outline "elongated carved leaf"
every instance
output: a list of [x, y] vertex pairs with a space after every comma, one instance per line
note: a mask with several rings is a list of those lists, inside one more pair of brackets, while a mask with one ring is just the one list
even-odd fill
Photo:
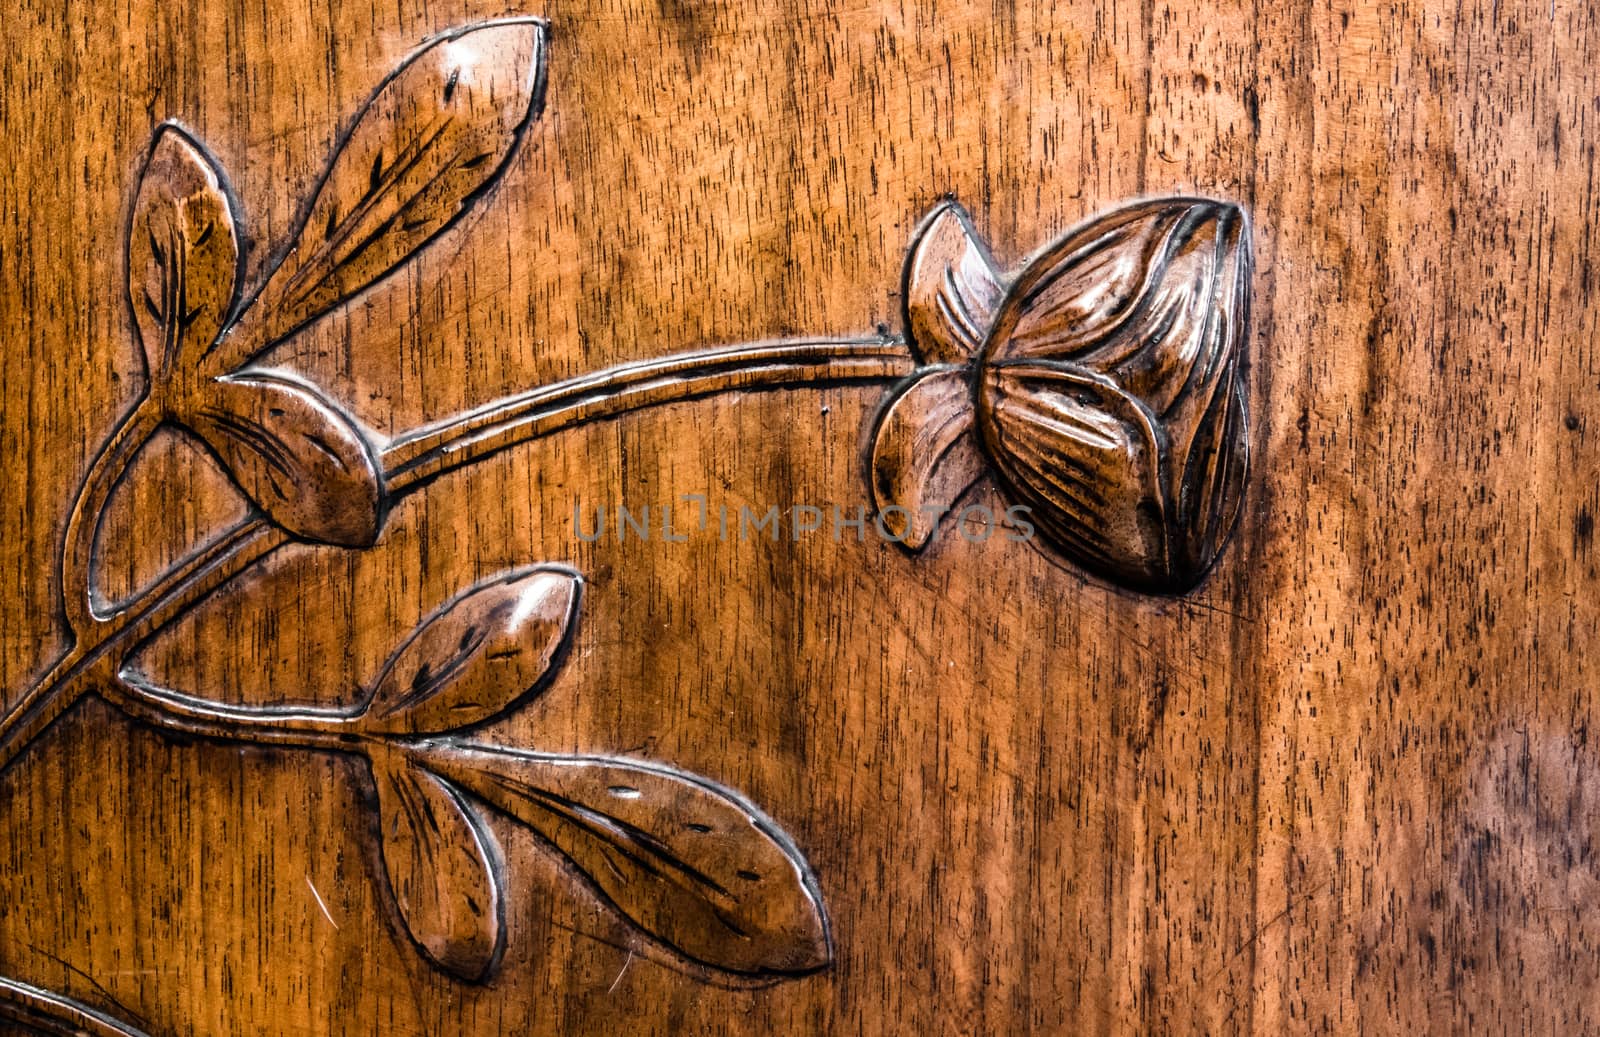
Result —
[[983, 474], [987, 465], [973, 431], [973, 401], [966, 369], [945, 369], [923, 374], [889, 402], [879, 420], [871, 460], [874, 501], [886, 530], [909, 550], [919, 550], [928, 543], [940, 518]]
[[228, 337], [226, 349], [230, 370], [375, 283], [448, 228], [498, 180], [540, 103], [544, 77], [544, 26], [536, 19], [518, 18], [467, 27], [433, 40], [410, 58], [372, 96], [335, 155], [286, 256]]
[[485, 722], [508, 710], [543, 685], [551, 675], [575, 627], [582, 581], [570, 570], [546, 567], [517, 572], [477, 585], [425, 620], [389, 660], [375, 687], [361, 724], [368, 730], [387, 733], [443, 733]]
[[697, 777], [639, 763], [611, 759], [533, 755], [435, 743], [429, 750], [429, 765], [476, 796], [538, 832], [572, 861], [619, 911], [646, 932], [690, 958], [717, 968], [746, 974], [792, 974], [808, 972], [828, 964], [831, 956], [827, 924], [814, 876], [787, 837], [770, 820], [736, 794]]
[[447, 783], [395, 754], [373, 760], [373, 774], [378, 793], [382, 853], [390, 889], [411, 938], [432, 962], [461, 979], [474, 983], [485, 979], [497, 963], [505, 944], [499, 846], [469, 803]]
[[976, 354], [989, 330], [1003, 294], [1002, 278], [984, 242], [977, 234], [965, 209], [948, 201], [931, 212], [917, 232], [907, 258], [903, 281], [906, 327], [915, 356], [924, 364], [964, 364]]
[[192, 371], [219, 334], [235, 303], [240, 257], [235, 218], [223, 172], [201, 145], [175, 124], [166, 123], [157, 130], [136, 196], [127, 249], [129, 301], [151, 377], [161, 382], [170, 371]]
[[381, 530], [384, 505], [380, 468], [369, 443], [351, 420], [322, 398], [312, 386], [275, 373], [257, 372], [210, 382], [187, 401], [176, 419], [205, 441], [246, 496], [277, 524], [301, 539], [354, 547], [369, 546]]

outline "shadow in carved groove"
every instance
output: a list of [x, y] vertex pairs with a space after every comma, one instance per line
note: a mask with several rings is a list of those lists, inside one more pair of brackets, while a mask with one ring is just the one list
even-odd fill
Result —
[[[633, 760], [546, 754], [473, 741], [473, 732], [543, 693], [566, 658], [581, 603], [582, 578], [564, 565], [536, 565], [474, 584], [421, 622], [345, 711], [253, 709], [159, 686], [131, 663], [145, 644], [276, 551], [301, 543], [361, 549], [377, 543], [394, 502], [444, 475], [541, 435], [650, 406], [731, 391], [856, 383], [893, 387], [877, 417], [868, 481], [885, 529], [911, 551], [926, 548], [944, 513], [987, 472], [1054, 548], [1094, 573], [1133, 588], [1174, 594], [1195, 585], [1217, 558], [1239, 507], [1247, 455], [1240, 368], [1249, 294], [1248, 222], [1235, 206], [1199, 199], [1152, 200], [1092, 220], [1006, 277], [955, 203], [938, 206], [914, 238], [905, 272], [905, 336], [742, 344], [625, 365], [537, 388], [384, 441], [306, 380], [262, 365], [272, 348], [379, 282], [452, 226], [498, 182], [543, 103], [546, 30], [541, 20], [520, 18], [470, 25], [428, 41], [383, 82], [355, 119], [261, 284], [245, 293], [237, 207], [218, 160], [177, 124], [159, 126], [139, 180], [127, 233], [127, 295], [147, 370], [146, 391], [99, 450], [71, 510], [60, 562], [71, 647], [0, 722], [0, 771], [91, 692], [154, 728], [215, 739], [363, 757], [370, 774], [384, 884], [404, 929], [429, 962], [468, 983], [487, 980], [503, 956], [508, 869], [493, 825], [523, 825], [567, 858], [608, 903], [666, 949], [729, 977], [778, 978], [816, 971], [831, 962], [829, 925], [815, 876], [787, 834], [737, 793], [667, 766]], [[205, 446], [250, 504], [249, 515], [123, 601], [108, 603], [93, 584], [103, 516], [112, 493], [152, 436], [171, 427]], [[0, 1016], [45, 1032], [136, 1033], [106, 1016], [20, 983], [0, 981]]]
[[0, 1024], [5, 1024], [7, 1033], [53, 1037], [145, 1037], [143, 1031], [66, 997], [0, 977]]

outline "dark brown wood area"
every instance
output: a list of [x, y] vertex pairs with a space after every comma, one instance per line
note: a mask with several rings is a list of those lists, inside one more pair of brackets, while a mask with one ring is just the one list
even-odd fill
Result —
[[884, 1034], [1600, 1034], [1600, 749], [1590, 745], [1596, 699], [1597, 211], [1600, 28], [1587, 5], [1539, 3], [658, 2], [207, 4], [6, 0], [0, 19], [0, 1033], [117, 1035]]

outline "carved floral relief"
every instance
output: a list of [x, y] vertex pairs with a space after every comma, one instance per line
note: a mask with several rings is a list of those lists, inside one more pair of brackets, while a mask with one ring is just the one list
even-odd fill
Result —
[[[925, 551], [945, 510], [984, 477], [1030, 514], [1051, 548], [1095, 575], [1134, 590], [1181, 594], [1215, 563], [1241, 504], [1248, 450], [1241, 362], [1250, 298], [1248, 221], [1235, 205], [1189, 198], [1147, 201], [1090, 221], [1006, 275], [956, 203], [938, 206], [914, 236], [904, 274], [905, 335], [741, 344], [646, 360], [531, 389], [437, 424], [383, 438], [363, 426], [317, 385], [270, 365], [274, 347], [387, 277], [492, 196], [543, 104], [547, 31], [539, 19], [517, 18], [466, 26], [428, 41], [378, 87], [356, 118], [258, 285], [241, 284], [246, 236], [225, 171], [200, 141], [174, 122], [158, 125], [132, 198], [122, 295], [131, 311], [146, 378], [144, 395], [105, 439], [70, 510], [60, 568], [72, 646], [0, 721], [0, 774], [77, 702], [94, 694], [151, 727], [212, 740], [357, 757], [366, 763], [386, 897], [420, 955], [464, 983], [493, 976], [504, 952], [507, 888], [517, 877], [495, 831], [506, 824], [531, 829], [644, 937], [710, 970], [771, 980], [816, 972], [832, 961], [832, 935], [818, 878], [785, 830], [740, 794], [657, 761], [555, 754], [479, 741], [478, 730], [544, 694], [567, 660], [582, 609], [582, 574], [546, 559], [465, 587], [423, 619], [341, 712], [228, 706], [220, 688], [164, 688], [134, 664], [140, 648], [274, 553], [313, 543], [361, 551], [380, 543], [393, 503], [451, 472], [576, 425], [711, 394], [846, 383], [889, 389], [874, 426], [868, 490], [907, 549]], [[153, 435], [174, 428], [203, 445], [250, 504], [249, 514], [125, 601], [108, 603], [93, 581], [101, 524], [111, 493]], [[45, 1032], [136, 1033], [126, 1022], [20, 982], [0, 980], [0, 1017]]]

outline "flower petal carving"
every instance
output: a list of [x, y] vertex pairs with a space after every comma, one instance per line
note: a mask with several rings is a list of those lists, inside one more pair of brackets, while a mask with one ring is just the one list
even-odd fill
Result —
[[448, 228], [497, 182], [543, 100], [546, 27], [533, 18], [515, 18], [478, 24], [440, 36], [409, 58], [380, 88], [361, 111], [326, 172], [286, 255], [228, 336], [223, 370], [232, 370], [387, 275]]
[[301, 539], [351, 547], [369, 546], [381, 530], [385, 506], [380, 469], [369, 442], [353, 421], [321, 396], [314, 387], [279, 373], [253, 372], [210, 381], [186, 400], [174, 418], [205, 442], [248, 499], [274, 522]]
[[1194, 225], [1222, 204], [1205, 200], [1179, 198], [1143, 202], [1103, 215], [1076, 229], [1035, 257], [1017, 276], [988, 347], [991, 361], [1020, 358], [1080, 361], [1110, 340], [1114, 347], [1097, 353], [1086, 365], [1103, 371], [1146, 344], [1137, 334], [1124, 333], [1132, 316], [1148, 312], [1168, 272], [1168, 255], [1188, 241]]
[[[1033, 505], [1040, 527], [1087, 568], [1139, 589], [1165, 592], [1186, 591], [1201, 579], [1220, 551], [1240, 507], [1247, 465], [1247, 428], [1239, 366], [1247, 324], [1251, 265], [1247, 222], [1241, 210], [1227, 203], [1187, 198], [1142, 203], [1090, 223], [1032, 261], [1009, 290], [985, 346], [977, 384], [979, 425], [986, 451], [1014, 495]], [[1104, 408], [1102, 419], [1124, 428], [1126, 443], [1147, 442], [1138, 451], [1118, 448], [1091, 461], [1076, 416], [1086, 400]], [[1126, 505], [1132, 472], [1120, 474], [1114, 456], [1146, 469], [1135, 481], [1148, 489], [1136, 501], [1138, 512], [1116, 519], [1098, 509]], [[1098, 490], [1100, 502], [1086, 511], [1074, 506], [1085, 487]]]
[[923, 364], [965, 364], [977, 353], [1004, 292], [1002, 279], [986, 246], [973, 227], [968, 213], [953, 200], [936, 207], [919, 226], [908, 254], [903, 280], [906, 329], [916, 358]]
[[136, 195], [127, 248], [128, 298], [151, 378], [162, 383], [171, 371], [191, 372], [222, 330], [235, 304], [240, 258], [237, 224], [223, 170], [198, 142], [176, 124], [166, 122], [157, 129]]
[[431, 768], [534, 831], [562, 852], [622, 914], [650, 935], [693, 960], [722, 970], [755, 975], [801, 974], [821, 968], [832, 960], [828, 926], [816, 880], [796, 848], [776, 825], [742, 797], [698, 777], [640, 763], [602, 758], [550, 756], [436, 743], [424, 748]]
[[[1203, 199], [1145, 203], [1111, 218], [1112, 226], [1097, 236], [1093, 225], [1044, 255], [1020, 277], [1014, 293], [1032, 301], [1010, 307], [995, 331], [993, 362], [1016, 358], [1068, 360], [1109, 376], [1165, 419], [1182, 398], [1201, 400], [1186, 409], [1204, 411], [1210, 404], [1203, 389], [1214, 386], [1238, 352], [1237, 334], [1246, 315], [1249, 254], [1244, 216], [1232, 206]], [[1073, 250], [1073, 242], [1093, 235], [1097, 244]], [[1095, 276], [1106, 278], [1101, 291], [1091, 287]]]
[[503, 951], [505, 930], [499, 846], [492, 833], [487, 830], [473, 807], [451, 785], [393, 752], [373, 759], [373, 773], [378, 795], [381, 850], [389, 887], [409, 934], [426, 957], [450, 974], [469, 982], [482, 981], [493, 971]]
[[491, 720], [544, 686], [553, 674], [576, 626], [582, 580], [565, 568], [541, 567], [505, 575], [471, 588], [424, 621], [385, 665], [360, 724], [366, 730], [388, 734], [425, 734], [455, 731]]
[[907, 549], [915, 551], [927, 546], [942, 512], [952, 506], [985, 472], [986, 462], [973, 431], [973, 412], [969, 372], [964, 368], [946, 368], [922, 372], [887, 403], [878, 421], [871, 461], [871, 484], [875, 504], [885, 529]]
[[1161, 585], [1171, 568], [1165, 488], [1158, 476], [1162, 436], [1153, 415], [1138, 401], [1102, 376], [1061, 362], [1017, 363], [992, 370], [989, 393], [991, 450], [1001, 477], [1032, 510], [1032, 519], [1056, 545], [1089, 570], [1140, 588]]

